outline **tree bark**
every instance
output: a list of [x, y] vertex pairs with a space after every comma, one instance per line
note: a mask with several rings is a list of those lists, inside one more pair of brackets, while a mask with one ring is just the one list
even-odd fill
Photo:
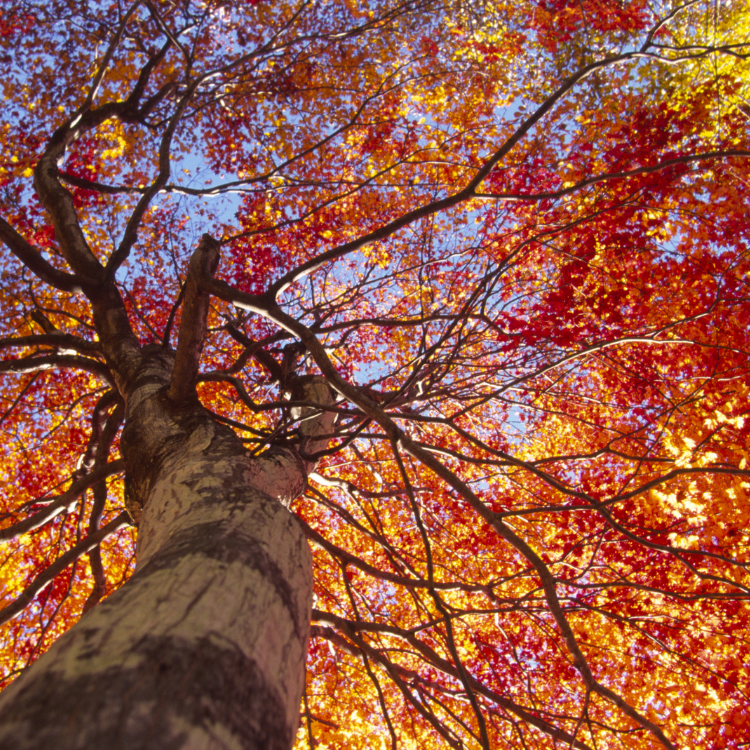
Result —
[[[325, 446], [334, 419], [331, 412], [309, 412], [300, 429], [302, 454], [295, 448], [274, 449], [259, 457], [250, 457], [235, 434], [215, 420], [195, 399], [176, 403], [167, 394], [175, 356], [163, 349], [146, 352], [128, 395], [126, 424], [121, 443], [130, 482], [129, 512], [139, 520], [136, 573], [122, 588], [89, 612], [36, 663], [3, 692], [0, 701], [0, 747], [35, 750], [104, 749], [112, 750], [289, 749], [295, 739], [303, 687], [312, 594], [312, 563], [307, 541], [288, 504], [304, 489], [307, 474], [315, 464], [307, 455]], [[298, 395], [328, 406], [331, 394], [319, 378], [298, 380]]]

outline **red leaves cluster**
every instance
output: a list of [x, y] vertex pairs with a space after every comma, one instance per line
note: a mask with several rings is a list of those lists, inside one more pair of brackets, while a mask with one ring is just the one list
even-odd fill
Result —
[[552, 52], [573, 41], [584, 30], [595, 30], [607, 33], [633, 32], [643, 30], [653, 22], [653, 17], [645, 0], [633, 0], [622, 2], [618, 0], [539, 0], [538, 6], [540, 13], [534, 20], [534, 27], [539, 35], [541, 43]]

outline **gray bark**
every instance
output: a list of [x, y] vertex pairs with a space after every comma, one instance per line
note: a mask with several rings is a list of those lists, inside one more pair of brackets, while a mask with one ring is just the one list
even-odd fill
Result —
[[[129, 477], [130, 514], [139, 517], [136, 573], [121, 589], [89, 612], [36, 663], [0, 695], [0, 748], [65, 750], [103, 748], [108, 750], [289, 749], [295, 739], [303, 687], [312, 593], [312, 570], [309, 546], [288, 504], [302, 491], [314, 463], [293, 447], [273, 450], [260, 457], [249, 457], [234, 432], [216, 423], [194, 398], [177, 402], [167, 396], [175, 356], [162, 350], [145, 351], [126, 398], [127, 416], [121, 445]], [[324, 447], [333, 422], [332, 412], [308, 412], [300, 430], [302, 452], [308, 454]], [[298, 379], [296, 394], [323, 405], [331, 403], [330, 392], [320, 379]]]

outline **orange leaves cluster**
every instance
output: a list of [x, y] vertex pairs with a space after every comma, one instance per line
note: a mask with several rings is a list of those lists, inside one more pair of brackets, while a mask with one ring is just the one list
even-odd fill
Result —
[[[0, 85], [7, 115], [1, 127], [0, 187], [3, 215], [55, 268], [68, 270], [51, 226], [33, 194], [31, 172], [47, 138], [82, 107], [124, 101], [146, 80], [138, 109], [105, 121], [72, 145], [60, 168], [92, 252], [106, 264], [134, 220], [138, 237], [115, 275], [133, 328], [144, 345], [175, 341], [187, 255], [204, 230], [225, 242], [219, 276], [241, 293], [266, 293], [322, 343], [330, 365], [362, 398], [338, 401], [336, 435], [305, 496], [295, 506], [313, 547], [316, 601], [299, 747], [633, 747], [735, 748], [747, 743], [749, 550], [750, 324], [747, 10], [742, 3], [534, 2], [197, 2], [136, 5], [120, 38], [105, 18], [121, 18], [116, 4], [55, 1], [33, 18], [2, 2], [0, 48], [14, 59]], [[8, 375], [2, 392], [4, 529], [71, 485], [92, 442], [94, 405], [108, 388], [91, 312], [79, 296], [48, 289], [8, 252], [2, 257], [3, 363], [66, 354], [65, 346], [24, 337], [72, 335], [100, 370], [55, 369]], [[309, 350], [293, 361], [290, 331], [245, 308], [213, 299], [201, 368], [200, 399], [255, 452], [296, 438], [290, 411], [270, 363], [319, 374]], [[2, 659], [8, 680], [78, 616], [92, 584], [88, 561], [82, 557], [71, 574], [58, 575], [10, 629]], [[89, 489], [45, 527], [24, 535], [4, 562], [5, 602], [79, 538], [94, 504]], [[130, 571], [134, 539], [124, 531], [104, 548], [109, 591]], [[105, 521], [123, 506], [121, 480], [108, 479]]]

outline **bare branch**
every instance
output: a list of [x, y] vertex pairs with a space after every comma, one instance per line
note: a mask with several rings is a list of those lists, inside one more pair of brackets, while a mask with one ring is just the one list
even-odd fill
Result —
[[23, 358], [13, 359], [0, 361], [0, 373], [4, 372], [21, 374], [59, 368], [70, 369], [76, 369], [89, 372], [98, 376], [110, 385], [114, 386], [114, 381], [110, 371], [105, 364], [91, 358], [74, 355], [54, 355], [31, 356]]

